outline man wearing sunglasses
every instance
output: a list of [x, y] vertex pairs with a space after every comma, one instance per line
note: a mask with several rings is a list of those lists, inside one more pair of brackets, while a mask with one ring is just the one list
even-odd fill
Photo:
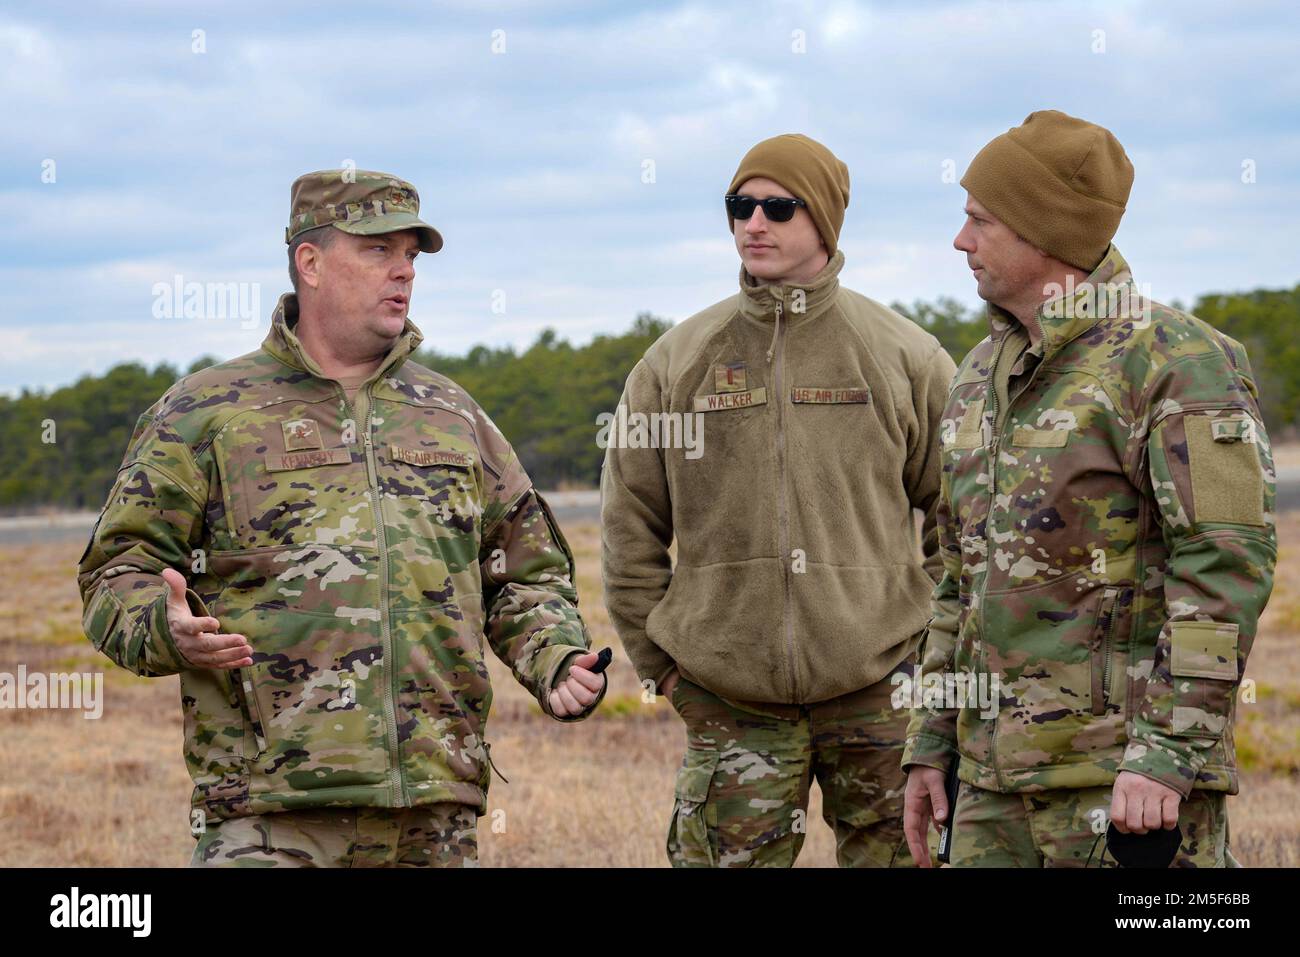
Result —
[[[810, 784], [817, 779], [842, 866], [891, 866], [911, 863], [902, 828], [900, 757], [907, 711], [890, 706], [899, 680], [909, 678], [931, 591], [941, 571], [934, 528], [939, 481], [937, 430], [954, 365], [937, 340], [897, 313], [838, 284], [845, 259], [837, 244], [849, 196], [848, 169], [827, 148], [803, 135], [782, 135], [759, 143], [744, 157], [726, 192], [725, 209], [741, 263], [739, 293], [676, 325], [653, 345], [630, 373], [620, 404], [627, 414], [661, 412], [701, 415], [703, 454], [689, 455], [679, 448], [607, 448], [602, 480], [603, 573], [609, 613], [646, 688], [669, 698], [686, 726], [687, 748], [676, 782], [666, 850], [675, 866], [790, 866], [804, 841]], [[924, 511], [924, 549], [919, 548], [913, 508]]]
[[[929, 820], [953, 821], [953, 866], [1085, 866], [1108, 822], [1124, 835], [1182, 828], [1174, 866], [1231, 866], [1225, 796], [1239, 790], [1232, 734], [1236, 692], [1271, 585], [1276, 553], [1273, 465], [1250, 366], [1243, 346], [1193, 316], [1150, 300], [1135, 284], [1128, 265], [1112, 242], [1128, 199], [1134, 169], [1117, 139], [1105, 128], [1049, 109], [994, 139], [975, 158], [964, 176], [966, 220], [953, 243], [965, 256], [987, 305], [992, 333], [964, 359], [944, 414], [940, 541], [946, 572], [933, 597], [934, 613], [924, 652], [923, 682], [999, 678], [1000, 706], [988, 714], [951, 705], [916, 708], [908, 736], [907, 833], [914, 848], [923, 847]], [[954, 813], [944, 793], [945, 773], [956, 762], [961, 784]]]

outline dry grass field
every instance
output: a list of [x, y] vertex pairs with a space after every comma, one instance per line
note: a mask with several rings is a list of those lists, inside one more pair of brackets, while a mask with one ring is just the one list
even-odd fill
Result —
[[[82, 637], [74, 570], [81, 544], [0, 547], [0, 671], [100, 671], [104, 672], [106, 705], [99, 721], [58, 710], [0, 710], [0, 866], [182, 866], [194, 846], [188, 830], [189, 779], [184, 768], [177, 678], [139, 679], [109, 664]], [[645, 704], [601, 602], [598, 529], [591, 523], [565, 529], [577, 555], [581, 607], [599, 646], [611, 645], [616, 651], [610, 688], [599, 715], [568, 727], [548, 720], [499, 663], [492, 660], [496, 699], [488, 728], [495, 762], [511, 783], [492, 782], [489, 816], [479, 820], [480, 861], [485, 866], [665, 866], [664, 841], [675, 772], [684, 744], [684, 729], [668, 704]], [[1275, 590], [1247, 671], [1259, 688], [1257, 704], [1241, 705], [1238, 738], [1243, 793], [1230, 800], [1233, 851], [1246, 866], [1300, 866], [1300, 541], [1300, 513], [1291, 513], [1278, 523], [1282, 549]], [[820, 818], [819, 797], [814, 787], [809, 829], [799, 866], [834, 866], [834, 838]], [[504, 810], [504, 832], [493, 832], [493, 811]]]

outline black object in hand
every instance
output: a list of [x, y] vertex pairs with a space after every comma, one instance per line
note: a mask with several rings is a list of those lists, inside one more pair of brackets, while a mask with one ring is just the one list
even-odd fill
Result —
[[607, 647], [599, 652], [597, 660], [588, 670], [595, 674], [600, 674], [608, 667], [612, 660], [613, 655], [611, 649]]
[[947, 815], [943, 824], [940, 828], [940, 837], [937, 854], [937, 860], [941, 863], [950, 863], [951, 844], [953, 833], [953, 822], [955, 818], [955, 808], [959, 786], [958, 770], [959, 760], [954, 756], [945, 778], [945, 793], [947, 800]]
[[1143, 834], [1119, 832], [1112, 821], [1108, 826], [1106, 834], [1107, 849], [1121, 868], [1147, 868], [1164, 869], [1170, 866], [1181, 843], [1181, 828], [1177, 825], [1171, 829], [1156, 829]]

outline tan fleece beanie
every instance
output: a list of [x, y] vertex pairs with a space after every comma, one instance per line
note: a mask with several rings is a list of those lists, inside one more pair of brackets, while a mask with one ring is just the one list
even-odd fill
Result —
[[993, 139], [975, 157], [960, 182], [969, 194], [1029, 243], [1063, 262], [1091, 272], [1103, 257], [1120, 223], [1133, 181], [1134, 169], [1118, 140], [1105, 128], [1054, 110], [1032, 112], [1022, 124]]
[[[826, 247], [828, 255], [834, 255], [849, 198], [849, 174], [846, 166], [825, 146], [801, 134], [784, 134], [763, 141], [751, 148], [742, 160], [727, 190], [728, 194], [735, 193], [744, 182], [756, 176], [774, 180], [797, 198], [804, 200]], [[728, 228], [734, 235], [734, 218], [728, 215]]]

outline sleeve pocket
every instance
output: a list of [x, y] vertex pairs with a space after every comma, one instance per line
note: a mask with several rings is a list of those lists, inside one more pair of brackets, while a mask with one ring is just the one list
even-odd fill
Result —
[[1171, 719], [1171, 731], [1177, 736], [1215, 740], [1220, 739], [1231, 717], [1238, 676], [1237, 655], [1238, 624], [1208, 621], [1171, 622], [1171, 656], [1170, 669], [1175, 691]]
[[1238, 677], [1237, 653], [1238, 627], [1237, 623], [1224, 623], [1209, 621], [1191, 621], [1171, 623], [1171, 672], [1174, 677], [1208, 678], [1235, 682]]

